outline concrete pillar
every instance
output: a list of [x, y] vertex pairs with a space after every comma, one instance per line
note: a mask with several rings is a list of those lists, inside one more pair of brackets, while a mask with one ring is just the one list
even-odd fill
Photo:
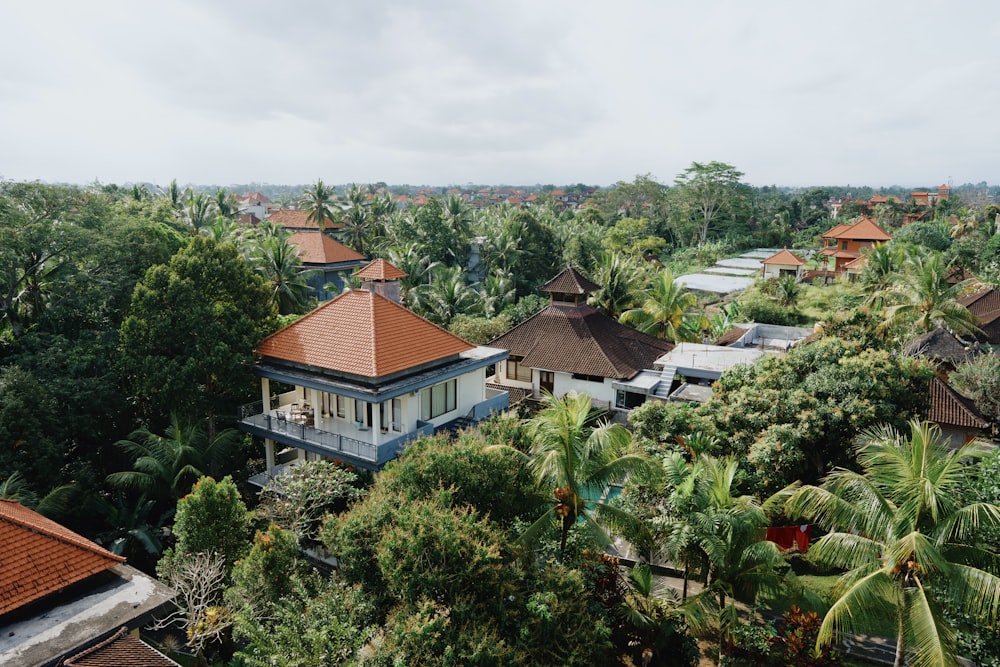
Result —
[[265, 451], [265, 463], [268, 474], [271, 474], [275, 466], [275, 454], [274, 441], [270, 439], [264, 439]]
[[270, 409], [271, 409], [270, 400], [269, 379], [265, 377], [261, 379], [261, 385], [263, 412], [265, 414], [269, 413]]

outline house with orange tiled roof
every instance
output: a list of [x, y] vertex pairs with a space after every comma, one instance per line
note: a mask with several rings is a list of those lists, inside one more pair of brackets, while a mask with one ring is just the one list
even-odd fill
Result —
[[763, 278], [778, 277], [789, 275], [794, 276], [797, 280], [801, 280], [805, 261], [795, 254], [785, 249], [761, 261]]
[[[508, 394], [501, 390], [486, 390], [486, 372], [508, 357], [506, 350], [471, 344], [411, 312], [391, 297], [398, 294], [398, 276], [406, 274], [382, 259], [356, 273], [364, 282], [362, 288], [345, 292], [264, 340], [255, 351], [258, 359], [253, 372], [261, 379], [261, 401], [241, 408], [239, 428], [264, 440], [267, 472], [251, 480], [259, 485], [296, 460], [339, 459], [368, 470], [377, 470], [397, 455], [407, 441], [445, 429], [473, 423], [508, 407]], [[272, 395], [272, 385], [288, 389]]]
[[149, 624], [153, 618], [172, 607], [173, 593], [154, 579], [125, 564], [124, 559], [15, 501], [0, 499], [0, 610], [0, 663], [6, 667], [53, 665], [110, 636], [124, 626], [130, 630]]
[[892, 236], [879, 227], [871, 217], [863, 217], [852, 223], [839, 224], [822, 235], [824, 246], [819, 252], [820, 256], [829, 258], [828, 270], [841, 275], [846, 271], [845, 266], [862, 255], [862, 251], [891, 240]]
[[[570, 391], [587, 393], [598, 407], [628, 409], [646, 400], [646, 393], [640, 392], [634, 400], [628, 397], [625, 388], [621, 389], [622, 400], [618, 401], [619, 388], [616, 383], [633, 380], [643, 369], [650, 368], [655, 359], [673, 348], [672, 344], [623, 325], [587, 304], [587, 295], [601, 288], [572, 268], [567, 268], [540, 289], [550, 294], [550, 305], [490, 342], [489, 346], [507, 350], [510, 355], [505, 363], [499, 364], [490, 386], [538, 399], [547, 392], [559, 397]], [[630, 386], [631, 394], [639, 391]]]
[[241, 214], [253, 214], [259, 219], [265, 219], [274, 211], [278, 209], [278, 206], [266, 196], [259, 192], [255, 191], [242, 194], [237, 194], [236, 198], [238, 209]]
[[[317, 223], [308, 219], [308, 212], [303, 210], [287, 209], [281, 209], [273, 212], [268, 219], [271, 222], [293, 232], [298, 231], [319, 231], [320, 227]], [[326, 224], [326, 231], [331, 232], [335, 232], [341, 229], [342, 225], [336, 223]]]
[[[304, 270], [310, 271], [307, 281], [319, 301], [329, 300], [341, 291], [352, 273], [367, 263], [365, 257], [324, 233], [316, 231], [295, 231], [288, 241], [295, 245]], [[328, 285], [332, 286], [333, 290], [327, 290]]]

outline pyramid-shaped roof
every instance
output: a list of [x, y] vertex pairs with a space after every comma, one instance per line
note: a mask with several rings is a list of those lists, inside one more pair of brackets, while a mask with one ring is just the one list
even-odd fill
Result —
[[833, 238], [847, 240], [886, 241], [891, 240], [892, 236], [880, 228], [872, 218], [866, 216], [861, 218], [855, 223], [851, 224], [839, 225], [821, 236], [824, 238]]
[[601, 290], [600, 286], [594, 283], [585, 277], [575, 269], [571, 267], [568, 267], [545, 284], [539, 289], [546, 292], [555, 293], [576, 294], [580, 295], [595, 292]]
[[762, 261], [763, 264], [794, 265], [804, 265], [805, 261], [786, 249], [783, 250]]
[[403, 271], [384, 259], [379, 258], [373, 261], [353, 274], [355, 276], [365, 280], [384, 281], [400, 279], [409, 275]]
[[489, 346], [508, 350], [511, 355], [522, 357], [521, 363], [528, 367], [616, 379], [630, 379], [642, 369], [651, 367], [654, 360], [673, 349], [673, 344], [637, 331], [621, 324], [587, 305], [578, 305], [556, 302], [490, 342]]
[[943, 328], [939, 327], [922, 335], [908, 343], [904, 350], [906, 354], [934, 359], [952, 364], [954, 366], [971, 359], [978, 353], [976, 348], [967, 346], [958, 339], [955, 335]]
[[365, 257], [330, 237], [318, 231], [297, 231], [290, 237], [290, 242], [298, 246], [298, 256], [304, 264], [329, 264], [347, 262], [358, 262], [365, 261]]
[[11, 500], [0, 499], [0, 581], [0, 615], [9, 612], [122, 563], [125, 559], [110, 552], [59, 524]]
[[447, 359], [474, 348], [474, 346], [379, 294], [364, 290], [356, 290], [344, 293], [264, 340], [255, 351], [264, 357], [336, 372], [372, 378], [382, 377], [430, 363]]
[[[288, 209], [280, 209], [270, 214], [268, 220], [273, 223], [291, 229], [304, 229], [319, 230], [320, 228], [316, 222], [308, 219], [308, 212], [304, 210]], [[343, 226], [334, 222], [328, 222], [325, 229], [338, 229]]]

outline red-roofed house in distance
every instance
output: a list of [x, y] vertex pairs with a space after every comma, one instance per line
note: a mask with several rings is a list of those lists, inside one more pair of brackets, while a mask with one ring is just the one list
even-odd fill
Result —
[[[474, 423], [508, 407], [508, 392], [485, 388], [486, 372], [508, 356], [505, 350], [471, 344], [420, 317], [398, 303], [398, 278], [406, 274], [384, 260], [377, 260], [355, 274], [364, 280], [362, 289], [347, 291], [264, 340], [258, 347], [255, 374], [261, 378], [262, 401], [241, 408], [239, 428], [264, 440], [267, 472], [250, 480], [260, 486], [295, 460], [338, 459], [374, 471], [396, 456], [406, 442], [442, 429]], [[289, 389], [272, 396], [272, 383]]]
[[0, 652], [0, 663], [6, 667], [32, 667], [58, 665], [65, 658], [106, 639], [123, 627], [132, 630], [150, 624], [155, 616], [161, 616], [172, 610], [173, 592], [152, 578], [125, 564], [124, 559], [15, 501], [0, 499]]
[[259, 192], [255, 191], [236, 195], [238, 209], [241, 214], [251, 214], [260, 220], [267, 219], [272, 212], [278, 210], [278, 206], [270, 199]]
[[[302, 263], [302, 270], [312, 270], [307, 281], [319, 301], [327, 301], [340, 293], [347, 281], [348, 276], [367, 263], [365, 257], [318, 230], [312, 231], [295, 231], [288, 241], [298, 247], [297, 253]], [[332, 290], [326, 290], [327, 285], [332, 286]]]
[[793, 276], [798, 280], [802, 279], [803, 268], [805, 264], [804, 260], [786, 249], [783, 250], [761, 261], [763, 266], [762, 270], [764, 278], [779, 277], [789, 275]]
[[880, 228], [871, 217], [862, 217], [855, 222], [837, 225], [822, 235], [824, 246], [820, 251], [820, 255], [829, 258], [829, 265], [828, 270], [838, 274], [844, 274], [846, 270], [846, 265], [861, 256], [863, 250], [891, 240], [892, 236]]

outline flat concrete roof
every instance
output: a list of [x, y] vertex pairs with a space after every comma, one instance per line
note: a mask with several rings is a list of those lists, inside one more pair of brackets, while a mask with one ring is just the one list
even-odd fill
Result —
[[752, 269], [738, 268], [723, 266], [714, 266], [703, 270], [705, 273], [720, 274], [740, 276], [749, 276], [756, 275], [761, 272], [757, 269]]
[[754, 279], [745, 277], [728, 276], [699, 273], [683, 275], [676, 278], [676, 281], [688, 288], [686, 289], [725, 294], [746, 289], [753, 285]]
[[720, 266], [736, 268], [756, 269], [759, 270], [763, 266], [762, 262], [757, 259], [741, 257], [733, 258], [719, 260], [716, 262], [716, 266]]
[[3, 627], [0, 633], [0, 663], [6, 667], [35, 667], [79, 651], [81, 646], [123, 626], [131, 628], [149, 623], [147, 618], [170, 604], [175, 594], [160, 582], [125, 564], [121, 564], [110, 569], [111, 578], [99, 577], [100, 582], [92, 588], [83, 590], [78, 597], [57, 602], [50, 608], [44, 608], [45, 597], [39, 601], [38, 614]]
[[674, 401], [704, 403], [711, 399], [713, 394], [711, 386], [702, 385], [695, 385], [687, 383], [683, 383], [677, 390], [670, 394], [670, 399]]
[[650, 390], [654, 389], [661, 379], [661, 372], [652, 370], [642, 370], [632, 378], [628, 380], [616, 380], [612, 381], [612, 389], [623, 389], [639, 393], [649, 393]]
[[776, 254], [782, 250], [780, 249], [773, 249], [759, 248], [752, 251], [746, 252], [740, 255], [740, 257], [747, 258], [762, 259], [766, 259]]
[[738, 348], [681, 342], [670, 352], [658, 358], [654, 363], [658, 367], [669, 366], [675, 366], [679, 374], [683, 375], [686, 368], [722, 373], [726, 370], [740, 364], [749, 364], [770, 353], [758, 348]]

